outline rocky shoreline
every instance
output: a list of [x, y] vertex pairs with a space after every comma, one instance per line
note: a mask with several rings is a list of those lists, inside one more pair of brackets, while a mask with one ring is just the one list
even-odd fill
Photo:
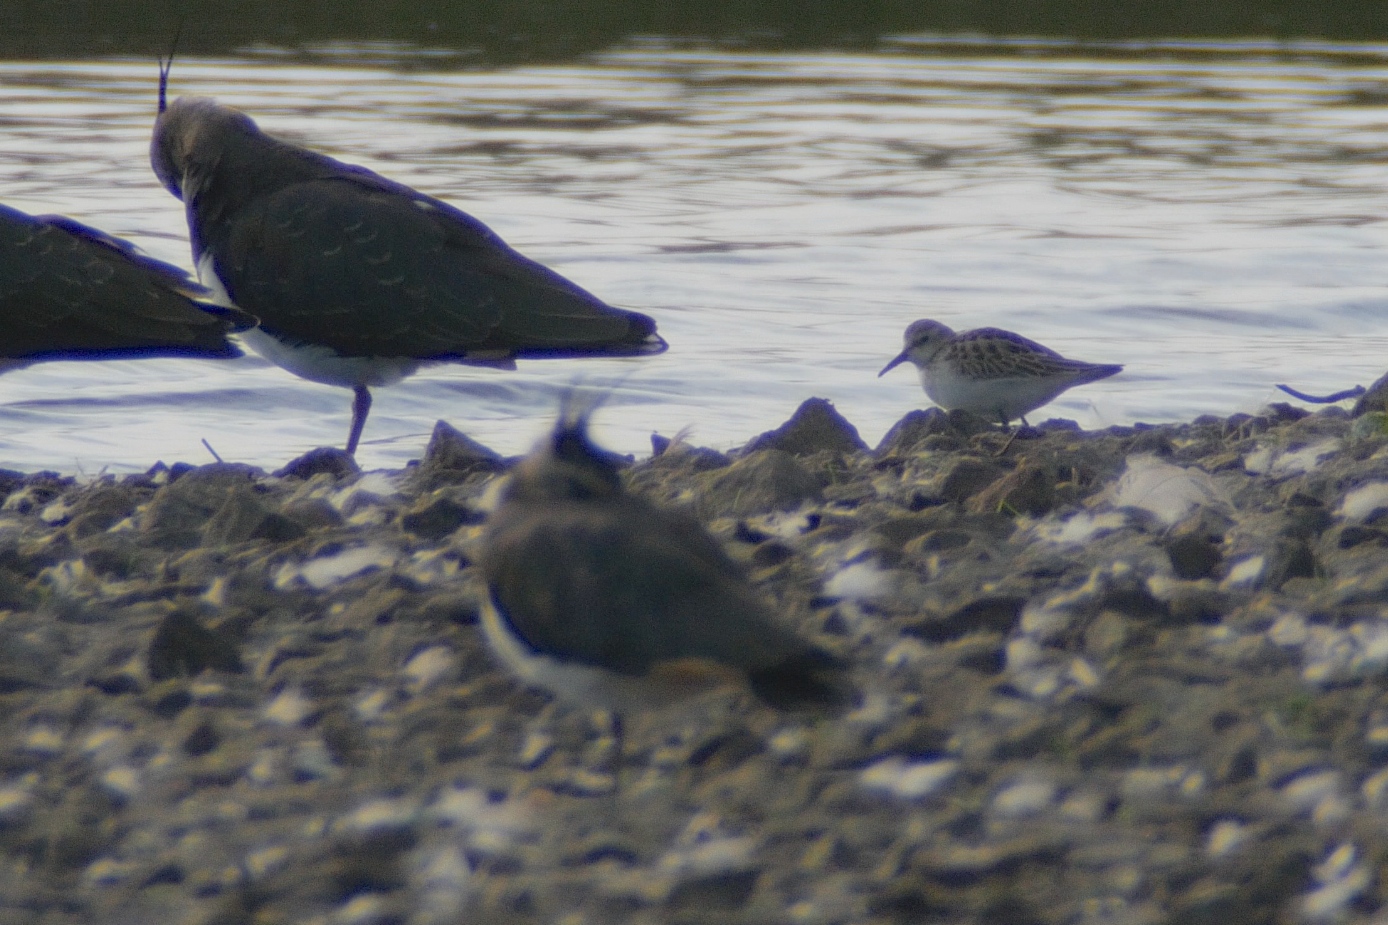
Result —
[[825, 401], [809, 400], [786, 425], [728, 454], [653, 437], [657, 455], [626, 470], [631, 490], [696, 512], [796, 626], [854, 664], [861, 704], [837, 718], [786, 716], [750, 702], [711, 702], [630, 717], [620, 762], [606, 724], [514, 683], [492, 661], [476, 629], [480, 587], [471, 565], [502, 460], [441, 423], [420, 463], [398, 473], [360, 473], [343, 454], [320, 450], [273, 474], [235, 464], [157, 466], [147, 474], [79, 482], [50, 473], [0, 476], [0, 924], [111, 923], [792, 922], [1180, 923], [1378, 921], [1388, 876], [1388, 411], [1377, 386], [1351, 412], [1273, 406], [1258, 415], [1083, 433], [1065, 421], [1026, 430], [1014, 441], [962, 415], [913, 411], [871, 451]]

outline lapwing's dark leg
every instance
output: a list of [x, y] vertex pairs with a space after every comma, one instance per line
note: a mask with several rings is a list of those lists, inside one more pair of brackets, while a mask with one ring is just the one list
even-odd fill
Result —
[[355, 386], [354, 391], [353, 414], [346, 451], [350, 455], [354, 455], [368, 414], [373, 400], [366, 386]]

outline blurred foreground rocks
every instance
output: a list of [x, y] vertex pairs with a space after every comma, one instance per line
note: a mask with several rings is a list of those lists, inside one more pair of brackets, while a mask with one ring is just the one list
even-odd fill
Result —
[[781, 715], [750, 702], [710, 702], [628, 716], [621, 762], [608, 724], [519, 685], [495, 666], [475, 627], [482, 591], [472, 566], [495, 482], [510, 463], [441, 422], [420, 462], [401, 472], [361, 472], [333, 451], [311, 453], [274, 474], [231, 463], [78, 480], [50, 473], [0, 475], [0, 922], [641, 922], [952, 923], [1381, 922], [1388, 879], [1388, 413], [1270, 407], [1260, 414], [1085, 432], [1058, 420], [1008, 436], [966, 415], [912, 411], [872, 450], [827, 401], [810, 400], [781, 428], [722, 452], [658, 437], [659, 454], [623, 470], [631, 490], [699, 516], [789, 621], [853, 663], [862, 702], [841, 717]]

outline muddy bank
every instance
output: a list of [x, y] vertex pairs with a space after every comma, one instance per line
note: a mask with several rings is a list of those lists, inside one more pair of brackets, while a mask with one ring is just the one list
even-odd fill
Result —
[[786, 716], [748, 702], [710, 702], [629, 717], [625, 754], [616, 774], [608, 724], [516, 684], [493, 664], [476, 628], [480, 589], [472, 567], [492, 485], [508, 463], [442, 426], [419, 464], [399, 473], [360, 473], [338, 453], [316, 453], [275, 475], [235, 464], [157, 467], [144, 475], [79, 482], [49, 473], [0, 477], [0, 923], [876, 922], [1088, 923], [1374, 921], [1385, 891], [1388, 803], [1388, 414], [1273, 407], [1258, 415], [1086, 433], [1053, 421], [1012, 441], [964, 417], [915, 411], [871, 450], [826, 403], [808, 402], [786, 426], [729, 455], [657, 438], [659, 454], [626, 470], [631, 490], [694, 510], [796, 626], [853, 663], [862, 703], [833, 719]]

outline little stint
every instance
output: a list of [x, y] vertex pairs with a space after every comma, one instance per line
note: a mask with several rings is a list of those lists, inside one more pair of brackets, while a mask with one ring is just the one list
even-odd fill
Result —
[[981, 328], [957, 333], [938, 321], [924, 319], [913, 322], [904, 334], [904, 349], [880, 371], [879, 377], [907, 360], [916, 365], [924, 391], [931, 400], [947, 411], [964, 410], [1000, 423], [1006, 429], [1011, 420], [1020, 418], [1026, 426], [1026, 414], [1046, 404], [1070, 388], [1112, 376], [1123, 370], [1121, 365], [1090, 363], [1069, 359], [1044, 346], [1012, 332], [995, 328]]

